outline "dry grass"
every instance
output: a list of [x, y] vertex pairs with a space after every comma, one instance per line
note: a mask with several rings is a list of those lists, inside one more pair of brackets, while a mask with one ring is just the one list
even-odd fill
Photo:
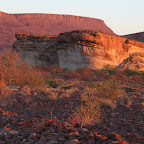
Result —
[[7, 86], [5, 86], [4, 89], [4, 95], [1, 95], [0, 98], [0, 106], [5, 106], [10, 104], [10, 102], [11, 104], [13, 100], [11, 98], [12, 89]]
[[58, 92], [54, 91], [49, 91], [48, 93], [47, 91], [47, 96], [49, 100], [56, 100], [58, 96]]
[[99, 98], [98, 101], [100, 103], [101, 107], [107, 107], [105, 108], [115, 109], [116, 107], [116, 103], [114, 103], [111, 99]]
[[36, 87], [41, 86], [45, 84], [45, 82], [43, 78], [42, 74], [39, 70], [31, 68], [26, 67], [22, 67], [24, 68], [21, 68], [21, 72], [19, 73], [19, 77], [15, 80], [14, 84], [22, 87], [26, 85], [30, 86], [31, 87]]
[[31, 89], [32, 91], [31, 87], [30, 87], [26, 85], [26, 87], [25, 85], [22, 89], [22, 95], [30, 95], [31, 93]]
[[122, 97], [125, 93], [123, 89], [121, 87], [120, 82], [115, 80], [116, 79], [110, 79], [105, 82], [99, 82], [95, 84], [95, 88], [96, 92], [95, 94], [100, 98], [104, 98], [113, 100], [114, 99], [119, 98], [117, 97]]
[[99, 104], [95, 101], [89, 101], [84, 104], [77, 107], [74, 112], [75, 116], [75, 120], [76, 122], [81, 124], [81, 128], [82, 127], [85, 125], [90, 124], [92, 125], [98, 122], [100, 122], [100, 108]]

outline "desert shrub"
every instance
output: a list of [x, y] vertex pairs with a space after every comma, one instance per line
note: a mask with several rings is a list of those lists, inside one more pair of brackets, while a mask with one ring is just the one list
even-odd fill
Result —
[[103, 66], [103, 67], [102, 71], [110, 73], [108, 74], [110, 75], [115, 75], [117, 73], [118, 69], [110, 65], [107, 65]]
[[78, 88], [72, 87], [72, 88], [64, 90], [61, 95], [60, 98], [64, 98], [64, 97], [68, 98], [72, 96], [71, 95], [77, 91], [78, 91]]
[[30, 95], [31, 93], [31, 87], [30, 87], [26, 85], [22, 88], [22, 94], [25, 95]]
[[56, 73], [56, 74], [64, 72], [63, 71], [63, 69], [59, 66], [55, 66], [57, 67], [53, 67], [51, 70], [52, 73]]
[[115, 109], [116, 107], [116, 103], [113, 102], [113, 100], [104, 98], [99, 98], [97, 99], [100, 104], [102, 108], [104, 107], [112, 109]]
[[133, 76], [129, 76], [129, 79], [135, 81], [133, 82], [142, 83], [144, 82], [143, 76], [142, 78], [142, 75], [131, 75]]
[[46, 80], [46, 85], [47, 83], [49, 87], [56, 88], [58, 87], [57, 82], [54, 80]]
[[117, 69], [115, 68], [111, 69], [108, 69], [108, 73], [111, 75], [115, 75], [117, 73]]
[[0, 96], [0, 106], [5, 106], [11, 104], [13, 100], [12, 99], [11, 94], [12, 96], [12, 92], [11, 88], [7, 87], [9, 86], [5, 86], [3, 87], [4, 91], [4, 95]]
[[67, 71], [63, 73], [63, 77], [66, 79], [80, 79], [80, 74], [77, 73], [73, 71], [68, 71], [70, 72]]
[[46, 93], [45, 94], [49, 100], [56, 100], [58, 96], [58, 92], [55, 88], [49, 87], [50, 88], [46, 87], [43, 87], [42, 86], [38, 87], [39, 88], [35, 91]]
[[144, 82], [139, 82], [141, 83], [137, 83], [139, 84], [143, 86], [144, 86]]
[[[82, 101], [86, 102], [90, 100], [95, 101], [97, 101], [101, 107], [101, 108], [106, 107], [111, 109], [115, 109], [116, 107], [116, 105], [113, 101], [114, 98], [106, 96], [108, 97], [105, 97], [105, 95], [102, 95], [105, 93], [98, 93], [96, 89], [96, 88], [101, 86], [101, 82], [92, 82], [94, 83], [89, 84], [89, 88], [84, 89], [87, 90], [83, 92], [81, 96], [81, 101]], [[92, 86], [90, 85], [92, 84]], [[100, 96], [101, 94], [102, 96]]]
[[51, 100], [56, 100], [58, 96], [58, 92], [54, 91], [48, 91], [47, 94], [48, 99]]
[[67, 92], [64, 93], [63, 92], [61, 96], [60, 94], [60, 98], [69, 98], [70, 96], [71, 95]]
[[70, 94], [70, 95], [76, 92], [77, 90], [78, 92], [78, 88], [74, 87], [71, 88], [66, 90], [66, 92]]
[[140, 72], [143, 78], [144, 78], [144, 71], [142, 71]]
[[112, 65], [108, 64], [106, 65], [105, 66], [104, 64], [103, 69], [112, 69], [114, 67]]
[[126, 68], [124, 71], [126, 74], [127, 75], [129, 76], [138, 75], [140, 74], [138, 71]]
[[100, 82], [95, 82], [93, 87], [95, 87], [95, 92], [96, 96], [97, 96], [101, 98], [111, 99], [112, 100], [117, 98], [118, 97], [122, 96], [124, 93], [124, 91], [122, 90], [120, 82], [114, 79], [110, 79], [105, 82], [102, 82], [98, 81]]
[[86, 101], [84, 102], [91, 100], [95, 100], [93, 101], [97, 100], [95, 98], [94, 92], [95, 94], [95, 89], [88, 87], [86, 87], [82, 93], [81, 96], [81, 101]]
[[51, 79], [52, 78], [52, 74], [51, 73], [46, 71], [42, 71], [40, 70], [42, 77], [44, 80]]
[[100, 108], [99, 104], [95, 101], [92, 101], [90, 100], [88, 101], [84, 104], [81, 105], [76, 108], [74, 112], [77, 118], [77, 121], [81, 124], [81, 128], [83, 125], [89, 124], [93, 124], [96, 123], [100, 121]]
[[49, 72], [54, 68], [51, 66], [45, 65], [41, 65], [36, 67], [41, 70], [43, 70]]
[[20, 71], [19, 65], [23, 64], [22, 63], [18, 53], [13, 51], [10, 49], [4, 49], [4, 50], [0, 52], [0, 92], [1, 96], [4, 96], [5, 95], [4, 88], [4, 87], [12, 81], [16, 79], [18, 77], [19, 69]]
[[91, 70], [88, 68], [79, 68], [81, 69], [77, 69], [76, 72], [78, 75], [79, 73], [79, 78], [83, 80], [88, 80], [92, 78], [94, 75], [95, 77], [95, 73]]
[[27, 85], [28, 86], [33, 87], [37, 87], [41, 85], [44, 85], [44, 81], [45, 82], [43, 78], [42, 73], [38, 70], [31, 67], [30, 67], [25, 66], [21, 67], [21, 72], [20, 70], [19, 77], [12, 83], [14, 84], [22, 87]]
[[70, 72], [74, 70], [68, 68], [64, 68], [63, 71], [66, 72]]

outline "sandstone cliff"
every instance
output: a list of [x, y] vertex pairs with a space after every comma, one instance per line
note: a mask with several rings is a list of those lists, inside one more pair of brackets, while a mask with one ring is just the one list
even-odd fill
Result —
[[103, 20], [98, 19], [83, 17], [66, 15], [46, 14], [9, 14], [1, 12], [0, 13], [0, 48], [11, 47], [13, 42], [15, 41], [15, 36], [14, 38], [15, 33], [20, 32], [27, 32], [31, 34], [40, 34], [44, 35], [47, 34], [54, 35], [58, 35], [59, 33], [66, 32], [74, 30], [93, 30], [102, 32], [110, 34], [114, 34], [112, 30], [106, 26], [106, 25]]
[[63, 68], [77, 69], [83, 67], [87, 67], [91, 68], [96, 69], [102, 68], [103, 66], [108, 64], [110, 65], [117, 66], [122, 63], [124, 59], [128, 58], [130, 54], [131, 55], [137, 53], [144, 53], [144, 43], [138, 42], [133, 40], [129, 40], [125, 38], [117, 36], [105, 34], [100, 32], [88, 31], [71, 31], [73, 32], [69, 32], [63, 33], [56, 37], [52, 36], [32, 35], [31, 35], [24, 33], [20, 33], [16, 34], [17, 41], [13, 44], [14, 49], [20, 52], [23, 58], [27, 60], [32, 65], [42, 65], [44, 64], [56, 66], [58, 65]]

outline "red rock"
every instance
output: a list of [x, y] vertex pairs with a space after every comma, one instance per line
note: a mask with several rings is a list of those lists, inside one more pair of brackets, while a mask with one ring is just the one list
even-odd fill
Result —
[[79, 136], [79, 133], [77, 132], [72, 132], [67, 135], [69, 135], [73, 137], [75, 137]]
[[79, 144], [80, 143], [78, 139], [73, 139], [68, 141], [64, 144]]
[[104, 140], [107, 140], [107, 137], [105, 136], [100, 139]]
[[99, 138], [103, 137], [97, 132], [94, 132], [95, 137], [101, 137]]
[[123, 141], [122, 144], [129, 144], [125, 141]]
[[94, 135], [91, 131], [88, 136], [89, 137], [93, 137]]

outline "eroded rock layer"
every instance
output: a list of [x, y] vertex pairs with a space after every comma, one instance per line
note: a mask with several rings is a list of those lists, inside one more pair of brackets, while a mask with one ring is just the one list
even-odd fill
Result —
[[[56, 37], [52, 36], [32, 35], [31, 35], [24, 33], [20, 33], [16, 34], [17, 41], [15, 41], [13, 45], [14, 49], [20, 52], [23, 58], [24, 59], [28, 61], [31, 65], [43, 65], [43, 64], [55, 66], [59, 66], [63, 68], [78, 69], [78, 68], [87, 67], [95, 69], [99, 69], [108, 64], [110, 65], [117, 66], [123, 62], [123, 60], [136, 53], [144, 53], [144, 43], [135, 41], [133, 40], [129, 40], [125, 38], [117, 36], [105, 34], [100, 32], [90, 31], [71, 31], [73, 32], [69, 32], [63, 33]], [[139, 67], [140, 71], [141, 67]]]

